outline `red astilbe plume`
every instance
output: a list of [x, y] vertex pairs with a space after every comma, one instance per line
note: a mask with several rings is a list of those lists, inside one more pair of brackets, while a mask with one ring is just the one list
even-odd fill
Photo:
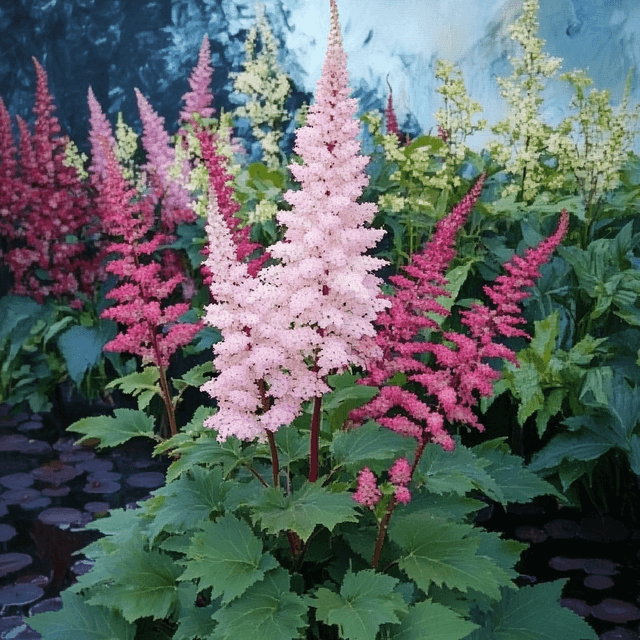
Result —
[[402, 135], [400, 131], [395, 110], [394, 110], [392, 93], [390, 88], [386, 109], [384, 110], [387, 135], [388, 134], [395, 134], [399, 141], [402, 141]]
[[153, 234], [154, 213], [152, 200], [148, 197], [140, 198], [135, 188], [129, 185], [122, 175], [113, 150], [104, 137], [101, 141], [106, 160], [106, 176], [101, 188], [99, 201], [105, 232], [111, 236], [120, 239], [109, 244], [106, 251], [118, 253], [120, 257], [109, 262], [105, 269], [120, 278], [121, 282], [105, 296], [116, 301], [116, 305], [103, 311], [101, 317], [113, 320], [127, 327], [103, 348], [107, 351], [126, 352], [141, 356], [144, 362], [152, 362], [162, 370], [168, 366], [171, 355], [179, 348], [188, 344], [202, 327], [202, 323], [179, 323], [178, 319], [189, 310], [189, 303], [166, 304], [168, 299], [184, 278], [179, 272], [168, 279], [160, 278], [162, 266], [153, 256], [166, 241], [166, 236], [162, 233]]
[[[0, 236], [9, 242], [14, 236], [14, 228], [12, 212], [14, 204], [19, 197], [19, 191], [21, 183], [17, 175], [17, 164], [16, 157], [17, 151], [11, 127], [10, 116], [2, 99], [0, 96]], [[2, 252], [0, 247], [0, 257]]]
[[[3, 226], [10, 225], [11, 248], [3, 256], [12, 271], [14, 280], [12, 294], [31, 296], [41, 303], [50, 295], [63, 300], [75, 308], [81, 308], [83, 303], [76, 296], [78, 290], [91, 297], [99, 266], [97, 260], [88, 258], [88, 249], [83, 236], [92, 221], [92, 203], [88, 188], [80, 179], [75, 168], [65, 165], [65, 153], [69, 138], [59, 135], [61, 130], [58, 120], [53, 114], [55, 107], [47, 86], [47, 75], [37, 60], [33, 58], [37, 77], [34, 110], [36, 117], [33, 136], [23, 118], [17, 117], [20, 138], [17, 169], [3, 153], [3, 166], [9, 175], [13, 173], [12, 184], [17, 188], [2, 208]], [[6, 148], [9, 133], [7, 117], [3, 115], [2, 129], [3, 143]], [[73, 236], [74, 242], [68, 242], [66, 236]], [[6, 155], [11, 156], [11, 144]]]
[[[233, 176], [226, 171], [227, 159], [216, 151], [215, 135], [210, 132], [200, 131], [197, 136], [201, 147], [201, 151], [209, 177], [209, 185], [216, 192], [218, 209], [229, 229], [236, 248], [236, 259], [241, 263], [257, 249], [262, 247], [260, 243], [250, 241], [251, 225], [240, 228], [241, 220], [234, 215], [240, 210], [240, 205], [233, 197], [233, 190], [229, 183], [233, 180]], [[255, 277], [270, 256], [269, 252], [263, 252], [257, 257], [250, 261], [247, 266], [249, 275]], [[203, 265], [202, 270], [205, 285], [211, 284], [211, 277], [207, 266]], [[203, 255], [208, 255], [208, 247], [202, 250]]]
[[[362, 380], [362, 384], [382, 385], [397, 372], [408, 374], [408, 379], [413, 381], [413, 375], [430, 373], [429, 367], [412, 356], [430, 350], [431, 343], [413, 341], [422, 329], [440, 330], [439, 324], [425, 314], [432, 313], [446, 317], [450, 312], [437, 302], [437, 297], [450, 295], [445, 288], [447, 281], [444, 274], [455, 257], [454, 241], [459, 229], [463, 226], [481, 193], [485, 178], [483, 173], [474, 186], [449, 215], [438, 222], [433, 236], [420, 252], [413, 255], [411, 263], [402, 269], [406, 275], [391, 276], [390, 280], [397, 288], [395, 295], [386, 297], [392, 304], [391, 308], [379, 314], [376, 323], [379, 328], [375, 343], [384, 351], [382, 357], [368, 364], [368, 376]], [[416, 437], [419, 441], [431, 439], [450, 451], [455, 444], [444, 427], [444, 419], [450, 415], [425, 403], [414, 393], [394, 385], [386, 385], [371, 402], [352, 412], [350, 417], [357, 423], [366, 417], [374, 418], [381, 424], [403, 435]], [[446, 375], [442, 377], [438, 397], [447, 409], [452, 405], [448, 401], [450, 390]], [[386, 414], [395, 409], [402, 409], [405, 413], [392, 416]], [[472, 419], [472, 424], [481, 428], [472, 414], [464, 416]]]
[[[516, 354], [505, 345], [493, 343], [500, 336], [530, 336], [515, 325], [524, 323], [519, 303], [531, 294], [523, 288], [532, 286], [539, 275], [539, 267], [547, 261], [566, 233], [569, 215], [563, 210], [556, 232], [535, 248], [527, 251], [525, 258], [516, 256], [504, 265], [509, 274], [498, 278], [495, 283], [484, 288], [492, 303], [491, 308], [475, 303], [471, 310], [461, 312], [462, 322], [471, 329], [469, 336], [441, 330], [437, 322], [421, 314], [429, 312], [445, 317], [450, 313], [435, 301], [437, 297], [448, 294], [443, 287], [447, 282], [444, 274], [454, 255], [453, 243], [457, 231], [466, 219], [479, 195], [484, 179], [484, 174], [470, 192], [448, 217], [439, 222], [432, 239], [404, 270], [413, 280], [400, 275], [391, 279], [398, 288], [391, 309], [378, 320], [382, 328], [378, 344], [385, 351], [385, 358], [371, 365], [369, 377], [362, 381], [380, 384], [397, 372], [404, 372], [410, 382], [418, 383], [435, 402], [427, 403], [412, 392], [397, 386], [384, 386], [380, 394], [368, 404], [352, 413], [352, 418], [359, 422], [365, 415], [404, 435], [416, 437], [422, 446], [430, 441], [440, 444], [445, 450], [453, 450], [454, 441], [445, 429], [445, 422], [460, 422], [484, 430], [471, 410], [479, 396], [490, 397], [493, 392], [493, 383], [501, 374], [482, 361], [491, 358], [502, 358], [518, 365]], [[422, 327], [442, 334], [442, 338], [452, 344], [413, 341]], [[435, 357], [429, 366], [413, 357], [419, 353], [431, 353]]]

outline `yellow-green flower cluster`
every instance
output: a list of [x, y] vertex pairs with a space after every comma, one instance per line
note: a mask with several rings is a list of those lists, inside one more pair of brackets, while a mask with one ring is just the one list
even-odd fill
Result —
[[450, 183], [451, 179], [446, 162], [440, 163], [435, 160], [433, 148], [429, 144], [410, 149], [401, 146], [396, 134], [382, 134], [382, 115], [376, 111], [372, 111], [362, 116], [362, 120], [369, 128], [375, 144], [383, 148], [387, 160], [398, 167], [389, 177], [401, 186], [402, 192], [386, 193], [380, 195], [378, 202], [378, 208], [396, 213], [411, 212], [411, 215], [428, 214], [430, 220], [434, 210], [433, 204], [425, 195], [426, 189], [446, 189]]
[[[264, 5], [256, 5], [256, 23], [249, 33], [245, 43], [246, 59], [243, 72], [235, 74], [234, 93], [248, 95], [249, 101], [236, 109], [236, 116], [245, 117], [251, 122], [253, 135], [261, 144], [263, 151], [263, 158], [268, 167], [277, 168], [281, 163], [281, 153], [279, 147], [279, 141], [282, 136], [281, 126], [289, 117], [284, 105], [291, 89], [290, 79], [280, 68], [277, 61], [278, 51], [277, 44], [264, 14]], [[260, 36], [261, 49], [257, 52], [257, 37]]]
[[248, 224], [263, 223], [275, 218], [278, 211], [278, 207], [274, 202], [267, 200], [263, 200], [256, 203], [254, 210], [248, 212]]
[[65, 157], [62, 163], [66, 166], [75, 168], [80, 179], [83, 180], [87, 179], [89, 175], [85, 168], [85, 164], [88, 159], [87, 155], [79, 152], [79, 150], [72, 140], [68, 139], [66, 142], [65, 153]]
[[630, 87], [630, 76], [621, 102], [616, 111], [610, 106], [610, 92], [592, 89], [588, 95], [584, 92], [593, 82], [583, 69], [563, 74], [560, 79], [569, 82], [575, 90], [575, 95], [569, 105], [578, 112], [564, 119], [558, 128], [558, 132], [549, 139], [549, 151], [557, 157], [560, 173], [572, 173], [575, 177], [582, 201], [587, 212], [598, 203], [605, 192], [613, 189], [618, 185], [620, 169], [631, 149], [636, 133], [636, 127], [640, 114], [638, 104], [632, 112], [628, 111]]
[[481, 119], [474, 125], [471, 120], [475, 114], [483, 111], [482, 107], [478, 101], [473, 100], [468, 96], [459, 67], [448, 61], [437, 59], [435, 77], [443, 83], [435, 90], [443, 96], [444, 107], [436, 111], [435, 118], [438, 123], [447, 134], [448, 159], [460, 162], [464, 160], [467, 149], [465, 144], [466, 137], [486, 128], [487, 124], [486, 119]]
[[142, 171], [138, 176], [135, 167], [134, 156], [138, 148], [138, 135], [130, 126], [125, 123], [121, 111], [118, 114], [115, 132], [116, 142], [115, 154], [122, 168], [122, 172], [125, 179], [134, 183], [138, 191], [142, 193], [146, 188], [146, 174]]
[[544, 87], [543, 79], [552, 77], [561, 66], [562, 59], [549, 56], [542, 51], [544, 41], [536, 37], [539, 26], [537, 18], [538, 0], [525, 0], [523, 4], [524, 13], [510, 28], [511, 38], [519, 44], [522, 51], [520, 56], [509, 58], [514, 70], [510, 78], [497, 78], [502, 94], [509, 104], [508, 117], [491, 128], [494, 133], [504, 138], [504, 145], [494, 142], [488, 144], [489, 150], [496, 161], [505, 165], [505, 170], [521, 177], [521, 184], [510, 184], [504, 195], [520, 192], [523, 200], [528, 201], [535, 196], [544, 178], [544, 173], [541, 158], [545, 151], [550, 128], [540, 120], [541, 93]]

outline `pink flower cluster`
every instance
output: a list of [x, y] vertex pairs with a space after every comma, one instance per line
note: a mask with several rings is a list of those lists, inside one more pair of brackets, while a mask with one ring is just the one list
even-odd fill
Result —
[[[412, 472], [411, 466], [406, 458], [399, 458], [394, 463], [387, 473], [390, 481], [394, 487], [394, 498], [397, 503], [408, 504], [412, 498], [408, 486], [411, 480]], [[352, 496], [355, 501], [362, 505], [373, 509], [382, 497], [382, 493], [378, 487], [376, 475], [367, 467], [363, 467], [358, 476], [358, 484], [356, 492]]]
[[101, 187], [98, 202], [105, 231], [111, 236], [119, 238], [107, 247], [107, 251], [118, 253], [120, 257], [109, 262], [106, 267], [107, 271], [119, 277], [121, 282], [105, 296], [118, 304], [103, 311], [101, 316], [115, 321], [128, 328], [104, 346], [105, 351], [128, 352], [141, 356], [145, 362], [154, 362], [157, 366], [168, 367], [170, 357], [177, 349], [189, 343], [201, 328], [201, 323], [179, 323], [178, 319], [190, 308], [188, 303], [166, 304], [166, 300], [185, 277], [178, 273], [167, 279], [159, 277], [163, 266], [152, 258], [167, 238], [163, 233], [150, 233], [154, 223], [154, 207], [150, 198], [141, 198], [133, 187], [129, 186], [123, 177], [114, 152], [107, 139], [102, 138], [101, 143], [106, 162], [105, 169], [106, 175]]
[[[198, 134], [202, 155], [209, 175], [209, 183], [216, 195], [217, 207], [224, 219], [231, 232], [236, 249], [236, 259], [242, 262], [257, 249], [262, 247], [259, 243], [250, 241], [251, 225], [239, 229], [240, 219], [235, 216], [241, 206], [233, 197], [233, 190], [229, 183], [234, 179], [226, 170], [227, 159], [217, 152], [214, 134], [201, 130]], [[271, 256], [266, 251], [262, 253], [248, 263], [248, 272], [254, 278], [265, 262]], [[211, 281], [211, 273], [205, 263], [202, 268], [205, 284], [210, 285]], [[202, 252], [205, 256], [209, 254], [206, 247]]]
[[364, 226], [373, 220], [375, 205], [356, 203], [368, 179], [364, 171], [367, 159], [359, 154], [357, 104], [349, 95], [346, 64], [335, 1], [331, 0], [331, 26], [328, 49], [316, 93], [316, 102], [310, 109], [306, 126], [298, 130], [295, 149], [304, 162], [289, 167], [303, 188], [284, 194], [293, 210], [278, 212], [278, 222], [287, 227], [284, 240], [270, 246], [271, 257], [281, 262], [262, 269], [251, 279], [246, 264], [239, 260], [229, 227], [220, 211], [213, 188], [209, 213], [209, 254], [206, 264], [213, 276], [210, 288], [213, 304], [207, 308], [206, 322], [220, 329], [225, 341], [214, 345], [215, 365], [220, 374], [202, 387], [218, 401], [219, 412], [205, 421], [205, 426], [218, 430], [219, 440], [231, 435], [251, 440], [292, 421], [299, 414], [303, 402], [323, 395], [329, 388], [324, 381], [328, 374], [344, 370], [349, 363], [362, 364], [379, 352], [373, 341], [375, 315], [390, 303], [377, 297], [380, 280], [370, 273], [385, 262], [363, 254], [375, 244], [384, 232]]
[[[3, 102], [0, 98], [0, 229], [6, 245], [1, 253], [13, 276], [12, 294], [31, 296], [41, 303], [49, 296], [64, 300], [73, 308], [81, 308], [83, 304], [79, 292], [92, 298], [94, 285], [100, 271], [98, 261], [89, 257], [90, 250], [86, 240], [93, 230], [92, 199], [87, 186], [80, 179], [75, 168], [64, 165], [68, 137], [60, 135], [61, 127], [53, 112], [55, 107], [48, 89], [46, 72], [34, 57], [36, 76], [35, 104], [33, 110], [36, 117], [33, 135], [24, 119], [17, 117], [20, 138], [19, 149], [15, 148], [9, 115]], [[18, 161], [14, 160], [18, 151]]]
[[[440, 221], [432, 238], [404, 269], [405, 274], [390, 278], [397, 289], [395, 295], [390, 297], [392, 308], [378, 316], [379, 331], [376, 340], [383, 353], [382, 357], [369, 363], [367, 376], [361, 383], [382, 386], [380, 393], [371, 402], [350, 413], [350, 419], [357, 424], [366, 418], [373, 418], [383, 425], [403, 435], [414, 437], [421, 443], [434, 441], [448, 451], [454, 449], [454, 442], [446, 429], [446, 424], [456, 421], [483, 430], [472, 410], [479, 396], [490, 396], [493, 392], [493, 383], [501, 374], [482, 361], [489, 358], [503, 358], [517, 364], [515, 353], [505, 346], [493, 342], [499, 336], [528, 335], [514, 325], [524, 323], [518, 303], [530, 294], [522, 289], [531, 286], [539, 275], [539, 267], [547, 261], [567, 231], [568, 215], [563, 210], [556, 232], [536, 248], [528, 250], [524, 259], [516, 256], [504, 266], [509, 275], [499, 277], [493, 285], [483, 288], [493, 304], [491, 309], [475, 303], [469, 311], [461, 312], [462, 322], [470, 328], [470, 335], [441, 331], [439, 324], [425, 314], [431, 313], [445, 317], [450, 313], [436, 301], [438, 296], [447, 296], [445, 272], [455, 255], [454, 242], [458, 229], [463, 225], [480, 194], [484, 181], [483, 174], [471, 190], [446, 218]], [[409, 381], [417, 383], [424, 389], [426, 397], [395, 385], [384, 385], [397, 372], [403, 372]], [[432, 330], [432, 337], [428, 342], [415, 340], [422, 328]], [[434, 354], [430, 365], [414, 356], [426, 353]], [[442, 333], [443, 342], [434, 342], [433, 335]]]

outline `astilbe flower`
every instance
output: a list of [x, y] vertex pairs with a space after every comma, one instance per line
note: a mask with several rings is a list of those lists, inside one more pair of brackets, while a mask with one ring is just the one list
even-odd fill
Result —
[[213, 72], [211, 61], [210, 43], [207, 35], [205, 33], [199, 53], [197, 63], [192, 72], [188, 80], [191, 91], [186, 93], [182, 97], [185, 105], [179, 116], [181, 123], [185, 124], [189, 122], [195, 129], [197, 126], [194, 116], [195, 113], [204, 118], [210, 118], [214, 115], [215, 111], [212, 107], [213, 97], [210, 88]]
[[395, 134], [399, 141], [401, 141], [402, 137], [399, 127], [396, 114], [394, 109], [393, 102], [392, 92], [390, 89], [386, 108], [384, 112], [387, 134]]
[[17, 150], [11, 127], [10, 116], [2, 99], [0, 96], [0, 236], [7, 241], [14, 237], [14, 221], [11, 213], [15, 202], [19, 197], [19, 191], [21, 184], [17, 174], [17, 163], [16, 158]]
[[153, 362], [159, 367], [167, 367], [171, 356], [177, 349], [189, 343], [202, 326], [201, 322], [193, 323], [179, 323], [178, 319], [190, 308], [188, 303], [165, 304], [177, 286], [183, 282], [184, 276], [178, 273], [168, 279], [160, 278], [161, 264], [154, 260], [154, 255], [166, 240], [165, 234], [152, 232], [154, 221], [153, 202], [149, 197], [142, 198], [124, 179], [114, 153], [107, 140], [102, 138], [101, 142], [106, 160], [106, 176], [101, 188], [99, 204], [105, 231], [111, 236], [119, 239], [108, 246], [107, 250], [120, 256], [107, 264], [106, 270], [119, 277], [121, 283], [106, 294], [106, 298], [115, 300], [117, 304], [103, 311], [101, 317], [113, 320], [127, 328], [104, 346], [105, 351], [126, 352], [141, 356], [144, 362]]
[[[475, 304], [470, 311], [461, 313], [463, 323], [471, 329], [470, 336], [449, 332], [442, 332], [443, 339], [453, 344], [414, 341], [421, 329], [430, 329], [434, 333], [441, 331], [439, 324], [424, 313], [433, 313], [445, 317], [450, 313], [435, 300], [440, 296], [447, 296], [445, 272], [455, 255], [453, 244], [457, 231], [464, 223], [481, 191], [484, 180], [484, 173], [471, 190], [449, 215], [438, 223], [434, 236], [403, 270], [406, 274], [390, 278], [397, 288], [391, 309], [378, 317], [379, 330], [377, 341], [383, 352], [383, 357], [371, 363], [364, 384], [382, 385], [397, 372], [406, 373], [408, 381], [418, 383], [435, 402], [424, 401], [413, 392], [396, 385], [382, 386], [380, 393], [368, 404], [352, 412], [350, 418], [357, 423], [367, 416], [403, 435], [415, 437], [423, 446], [428, 441], [440, 444], [446, 450], [453, 450], [454, 442], [445, 427], [447, 422], [459, 422], [484, 430], [472, 411], [478, 395], [488, 397], [493, 393], [493, 382], [501, 375], [482, 360], [489, 358], [503, 358], [517, 364], [515, 353], [506, 346], [492, 342], [499, 336], [528, 335], [514, 326], [524, 322], [518, 303], [530, 294], [522, 288], [533, 285], [540, 265], [547, 260], [566, 232], [568, 221], [567, 213], [563, 211], [557, 231], [537, 248], [529, 250], [524, 259], [516, 256], [504, 266], [510, 275], [501, 277], [492, 285], [484, 288], [494, 305], [492, 309]], [[433, 353], [433, 363], [428, 365], [414, 357], [422, 353]]]
[[329, 389], [324, 377], [353, 363], [358, 364], [379, 353], [377, 346], [362, 339], [376, 335], [372, 325], [377, 313], [390, 304], [378, 297], [379, 278], [370, 274], [385, 261], [363, 255], [385, 232], [364, 227], [373, 219], [375, 205], [355, 202], [367, 181], [364, 167], [368, 159], [359, 155], [359, 124], [355, 119], [356, 101], [348, 98], [346, 56], [342, 48], [336, 4], [331, 0], [331, 27], [327, 55], [306, 126], [298, 130], [295, 151], [303, 158], [303, 165], [291, 164], [292, 175], [303, 184], [301, 190], [284, 194], [293, 210], [278, 212], [278, 222], [287, 226], [284, 240], [269, 247], [272, 257], [282, 262], [262, 269], [254, 279], [249, 276], [246, 264], [238, 262], [231, 233], [217, 207], [210, 208], [208, 231], [210, 252], [206, 263], [212, 274], [211, 295], [214, 303], [207, 308], [206, 322], [219, 328], [225, 341], [214, 345], [215, 365], [220, 374], [202, 387], [218, 400], [219, 412], [204, 422], [207, 427], [217, 429], [220, 440], [232, 435], [249, 440], [290, 422], [299, 414], [303, 401], [320, 398]]
[[380, 501], [382, 494], [377, 485], [377, 480], [375, 475], [368, 467], [364, 467], [360, 472], [358, 478], [358, 487], [356, 491], [352, 496], [355, 501], [364, 506], [366, 506], [373, 510], [376, 504]]
[[91, 87], [88, 88], [88, 104], [90, 115], [89, 141], [91, 146], [91, 163], [89, 167], [89, 171], [91, 175], [92, 182], [98, 190], [100, 182], [106, 177], [106, 157], [99, 139], [103, 137], [114, 150], [116, 147], [116, 141], [111, 126], [106, 117]]
[[[236, 259], [242, 262], [257, 249], [263, 246], [250, 240], [251, 226], [239, 227], [241, 220], [234, 215], [240, 210], [240, 205], [233, 197], [233, 189], [230, 184], [234, 178], [226, 171], [227, 159], [217, 152], [214, 133], [202, 131], [197, 134], [203, 159], [209, 176], [209, 185], [216, 193], [217, 208], [225, 221], [231, 233], [236, 249]], [[248, 263], [248, 274], [254, 278], [269, 257], [269, 253], [263, 252]], [[205, 285], [211, 285], [211, 273], [205, 263], [202, 270]], [[201, 252], [206, 256], [209, 250], [206, 246]]]
[[[75, 308], [81, 308], [83, 303], [76, 295], [80, 291], [92, 297], [94, 284], [99, 268], [96, 260], [89, 258], [88, 248], [84, 239], [85, 231], [92, 223], [92, 206], [90, 194], [75, 168], [66, 164], [66, 150], [70, 139], [60, 135], [61, 127], [53, 113], [55, 107], [47, 86], [47, 74], [37, 60], [33, 58], [36, 74], [36, 90], [33, 111], [36, 117], [33, 135], [24, 119], [17, 117], [20, 139], [17, 165], [12, 159], [15, 149], [10, 140], [11, 135], [10, 122], [5, 109], [0, 110], [4, 152], [3, 157], [2, 219], [4, 230], [8, 232], [10, 246], [4, 254], [4, 260], [12, 271], [13, 281], [12, 293], [33, 297], [41, 304], [49, 295], [63, 300]], [[67, 242], [67, 236], [74, 236], [74, 242]], [[46, 280], [40, 276], [40, 271], [46, 272]], [[8, 193], [3, 190], [10, 187], [13, 193]]]
[[190, 195], [185, 186], [189, 179], [189, 167], [185, 159], [178, 171], [178, 179], [172, 170], [176, 161], [176, 151], [170, 144], [169, 136], [164, 127], [164, 119], [155, 112], [150, 104], [138, 89], [134, 88], [141, 120], [143, 125], [142, 143], [147, 157], [147, 162], [142, 168], [148, 172], [152, 189], [153, 199], [161, 204], [160, 221], [162, 231], [167, 234], [173, 234], [177, 226], [182, 223], [191, 223], [195, 221], [196, 217], [190, 206]]

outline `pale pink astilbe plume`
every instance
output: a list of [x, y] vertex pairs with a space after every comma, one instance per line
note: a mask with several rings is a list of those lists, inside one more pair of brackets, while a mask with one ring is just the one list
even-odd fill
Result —
[[302, 157], [303, 163], [288, 166], [302, 188], [298, 191], [287, 191], [283, 196], [292, 206], [292, 211], [278, 211], [277, 220], [287, 227], [284, 240], [269, 247], [271, 255], [282, 263], [266, 268], [268, 278], [280, 285], [292, 288], [287, 312], [294, 325], [314, 328], [324, 338], [316, 359], [319, 377], [341, 370], [350, 364], [363, 364], [371, 346], [364, 338], [376, 336], [372, 325], [377, 313], [390, 304], [378, 296], [381, 280], [371, 274], [386, 263], [382, 260], [364, 255], [384, 235], [384, 231], [366, 227], [373, 219], [376, 209], [374, 204], [356, 202], [368, 180], [364, 168], [369, 159], [361, 155], [358, 137], [360, 126], [356, 118], [357, 102], [349, 97], [346, 57], [342, 44], [336, 2], [331, 0], [331, 23], [327, 52], [318, 84], [314, 104], [310, 107], [306, 126], [298, 129], [294, 151]]
[[207, 34], [204, 35], [197, 63], [188, 80], [191, 90], [182, 96], [185, 105], [179, 116], [182, 123], [189, 123], [195, 127], [196, 123], [193, 114], [196, 113], [203, 117], [208, 118], [212, 117], [215, 111], [211, 106], [213, 102], [213, 97], [210, 88], [213, 72], [211, 61], [210, 43]]
[[206, 229], [209, 239], [208, 257], [205, 263], [211, 275], [210, 289], [213, 301], [206, 309], [205, 323], [219, 328], [224, 340], [214, 345], [214, 367], [221, 373], [201, 387], [217, 400], [218, 412], [204, 423], [205, 427], [215, 429], [221, 441], [231, 435], [248, 440], [264, 437], [266, 430], [275, 431], [280, 425], [290, 423], [299, 414], [303, 400], [329, 389], [319, 384], [314, 374], [306, 366], [300, 354], [300, 348], [307, 345], [312, 338], [320, 339], [315, 332], [308, 330], [312, 335], [304, 335], [304, 329], [290, 329], [286, 314], [279, 313], [279, 308], [284, 304], [288, 291], [249, 275], [247, 264], [237, 259], [236, 246], [230, 229], [219, 209], [215, 189], [210, 187], [207, 224]]
[[106, 158], [100, 141], [100, 137], [104, 138], [112, 148], [116, 148], [116, 141], [113, 134], [111, 126], [106, 117], [91, 87], [88, 88], [88, 103], [90, 114], [90, 120], [89, 139], [91, 146], [91, 156], [92, 160], [90, 165], [89, 170], [92, 175], [94, 182], [102, 180], [106, 177]]
[[[201, 130], [197, 135], [200, 145], [202, 154], [209, 176], [209, 184], [215, 192], [217, 200], [217, 206], [231, 233], [236, 249], [236, 259], [242, 262], [257, 249], [262, 247], [259, 243], [250, 241], [251, 226], [239, 227], [241, 220], [234, 215], [240, 210], [240, 205], [233, 197], [233, 189], [230, 185], [233, 179], [232, 175], [227, 172], [226, 168], [228, 164], [226, 157], [218, 153], [215, 144], [215, 134]], [[255, 277], [270, 254], [263, 251], [259, 256], [248, 263], [248, 274]], [[210, 273], [205, 264], [202, 269], [205, 284], [210, 284]], [[208, 248], [204, 248], [202, 253], [208, 256]]]
[[377, 485], [377, 480], [375, 475], [368, 467], [364, 467], [360, 472], [358, 478], [358, 487], [356, 491], [352, 496], [355, 501], [364, 506], [369, 507], [372, 511], [376, 504], [380, 501], [382, 494]]
[[302, 184], [302, 190], [284, 194], [294, 209], [278, 213], [278, 221], [287, 227], [283, 241], [269, 247], [271, 254], [282, 263], [261, 269], [255, 278], [250, 277], [246, 265], [238, 261], [231, 233], [219, 209], [211, 212], [208, 232], [210, 244], [206, 264], [212, 275], [211, 296], [214, 303], [207, 308], [206, 321], [221, 330], [225, 341], [214, 346], [216, 357], [214, 365], [221, 374], [203, 388], [216, 398], [221, 409], [205, 425], [217, 430], [219, 439], [232, 434], [247, 440], [291, 422], [299, 413], [303, 402], [320, 397], [330, 389], [324, 380], [327, 374], [361, 362], [378, 350], [375, 345], [362, 348], [363, 338], [376, 335], [372, 325], [377, 313], [390, 304], [378, 298], [379, 279], [370, 274], [385, 262], [363, 255], [385, 232], [364, 227], [374, 217], [375, 205], [356, 203], [368, 179], [363, 171], [368, 159], [359, 155], [357, 105], [348, 96], [346, 57], [342, 47], [335, 0], [331, 0], [331, 29], [327, 54], [316, 92], [316, 103], [311, 107], [306, 126], [298, 130], [295, 150], [303, 158], [303, 165], [291, 165], [291, 171]]
[[115, 300], [117, 304], [103, 311], [101, 317], [113, 320], [127, 327], [103, 347], [105, 351], [127, 352], [141, 356], [144, 362], [153, 362], [157, 366], [167, 368], [171, 356], [177, 349], [188, 344], [202, 327], [201, 323], [180, 323], [176, 321], [190, 308], [188, 303], [165, 304], [167, 300], [184, 278], [180, 273], [168, 279], [160, 278], [161, 264], [153, 260], [153, 255], [166, 240], [166, 236], [158, 232], [155, 236], [150, 233], [154, 221], [153, 204], [149, 197], [141, 199], [134, 188], [127, 183], [122, 174], [113, 150], [106, 139], [102, 137], [101, 142], [106, 160], [106, 176], [100, 187], [99, 204], [106, 233], [118, 240], [111, 243], [106, 249], [120, 256], [107, 264], [106, 270], [120, 277], [120, 284], [106, 294], [106, 298]]
[[189, 179], [189, 168], [186, 159], [180, 168], [180, 176], [176, 179], [169, 174], [176, 160], [175, 150], [170, 144], [170, 138], [164, 127], [164, 118], [158, 115], [139, 90], [135, 88], [135, 92], [140, 116], [143, 126], [142, 142], [147, 156], [147, 162], [143, 167], [148, 173], [154, 187], [154, 198], [161, 199], [161, 211], [160, 218], [162, 231], [168, 234], [174, 233], [176, 226], [182, 223], [191, 223], [197, 218], [190, 206], [190, 195], [186, 185]]

